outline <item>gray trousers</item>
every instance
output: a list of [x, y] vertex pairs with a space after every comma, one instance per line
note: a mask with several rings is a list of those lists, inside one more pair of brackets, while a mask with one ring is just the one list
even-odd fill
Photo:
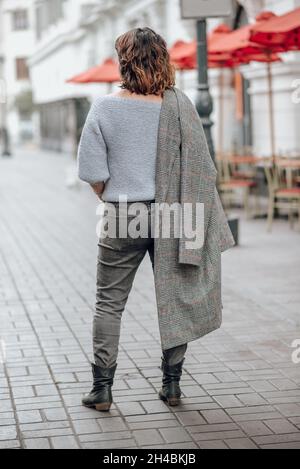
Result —
[[[117, 236], [100, 236], [98, 253], [97, 274], [97, 288], [95, 313], [93, 325], [93, 343], [95, 364], [102, 367], [113, 367], [117, 361], [122, 315], [138, 268], [148, 251], [153, 268], [154, 264], [154, 241], [151, 235], [151, 202], [143, 202], [148, 207], [145, 215], [148, 219], [149, 230], [146, 237], [139, 237], [135, 239], [131, 237], [120, 237], [117, 230]], [[170, 366], [182, 361], [187, 348], [187, 343], [167, 350], [162, 351], [164, 358]], [[119, 204], [115, 203], [116, 211], [115, 218], [117, 229], [122, 214], [119, 209]], [[128, 224], [133, 217], [128, 215]]]

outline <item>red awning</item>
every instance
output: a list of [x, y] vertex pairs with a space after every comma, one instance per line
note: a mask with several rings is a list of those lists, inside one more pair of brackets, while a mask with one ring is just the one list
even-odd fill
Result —
[[276, 46], [280, 46], [285, 50], [300, 50], [300, 7], [281, 16], [274, 15], [269, 21], [265, 22], [259, 23], [251, 27], [250, 36], [250, 40], [269, 47]]
[[118, 82], [121, 80], [119, 72], [119, 67], [117, 63], [112, 58], [108, 58], [101, 64], [86, 71], [67, 80], [68, 83], [109, 83]]

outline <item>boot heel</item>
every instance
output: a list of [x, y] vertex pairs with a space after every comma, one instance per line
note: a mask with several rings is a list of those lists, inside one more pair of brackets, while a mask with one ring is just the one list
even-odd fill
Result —
[[97, 404], [95, 405], [95, 409], [98, 411], [109, 411], [111, 406], [111, 403], [107, 402], [105, 403]]
[[176, 398], [171, 398], [167, 399], [168, 405], [173, 406], [178, 406], [180, 403], [180, 398], [178, 398], [174, 397]]

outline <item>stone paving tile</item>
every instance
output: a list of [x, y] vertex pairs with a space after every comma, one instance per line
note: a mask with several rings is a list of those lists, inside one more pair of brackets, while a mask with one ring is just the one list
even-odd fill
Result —
[[271, 426], [270, 425], [266, 426], [267, 422], [271, 423], [273, 421], [271, 420], [266, 422], [258, 421], [253, 421], [239, 422], [239, 425], [242, 430], [250, 437], [255, 436], [267, 435], [272, 434]]
[[134, 422], [128, 423], [128, 427], [133, 430], [142, 429], [146, 429], [155, 428], [159, 429], [164, 428], [174, 427], [178, 426], [178, 422], [175, 420], [156, 420], [154, 421], [148, 421]]
[[128, 430], [126, 431], [120, 431], [97, 433], [91, 433], [79, 435], [79, 440], [84, 443], [89, 442], [96, 442], [109, 441], [114, 440], [129, 439], [132, 437], [132, 433]]
[[223, 430], [225, 431], [206, 432], [194, 433], [193, 436], [196, 441], [214, 440], [223, 440], [232, 438], [233, 439], [243, 438], [246, 435], [240, 430]]
[[191, 438], [186, 430], [182, 427], [177, 426], [179, 427], [167, 428], [163, 428], [159, 429], [159, 431], [163, 438], [167, 443], [182, 443], [184, 442], [191, 441]]
[[155, 445], [150, 445], [140, 447], [143, 449], [170, 449], [168, 450], [177, 449], [198, 449], [199, 447], [196, 443], [192, 442], [185, 442], [181, 443], [170, 443]]
[[278, 420], [269, 420], [271, 421], [266, 420], [264, 423], [276, 434], [292, 433], [297, 432], [298, 428], [288, 421], [284, 419], [280, 419]]
[[36, 438], [32, 439], [25, 439], [24, 442], [24, 448], [27, 449], [51, 449], [50, 441], [46, 438]]
[[285, 442], [285, 443], [272, 444], [262, 445], [259, 447], [262, 449], [281, 449], [285, 450], [292, 449], [300, 449], [300, 444], [297, 442], [293, 443], [289, 443]]
[[234, 395], [227, 395], [225, 396], [214, 396], [215, 401], [221, 406], [221, 407], [226, 408], [243, 407], [245, 405]]
[[121, 417], [107, 417], [109, 418], [97, 419], [98, 423], [103, 432], [109, 432], [125, 430], [127, 429], [127, 427], [125, 423], [122, 419]]
[[275, 405], [275, 407], [283, 416], [288, 417], [300, 417], [300, 405], [295, 403], [296, 404], [285, 404]]
[[185, 426], [193, 425], [197, 425], [206, 423], [206, 421], [199, 412], [195, 411], [184, 411], [180, 412], [176, 411], [176, 415], [180, 422]]
[[132, 433], [137, 442], [139, 446], [150, 445], [164, 443], [164, 441], [162, 437], [159, 432], [155, 429], [145, 429], [147, 430], [143, 430], [133, 431]]
[[11, 440], [13, 440], [17, 438], [17, 433], [16, 426], [12, 425], [8, 426], [1, 426], [0, 429], [0, 441]]
[[75, 438], [76, 437], [70, 436], [65, 436], [61, 437], [54, 437], [50, 438], [53, 449], [78, 449], [80, 448], [78, 443]]
[[228, 449], [228, 447], [223, 440], [214, 440], [212, 441], [202, 441], [198, 443], [200, 449], [207, 449], [211, 450], [216, 449], [214, 450]]
[[205, 433], [229, 431], [235, 430], [239, 430], [240, 426], [235, 423], [224, 423], [222, 424], [204, 424], [200, 425], [188, 426], [186, 428], [191, 434], [194, 433]]
[[257, 447], [250, 439], [244, 438], [235, 438], [233, 439], [225, 439], [225, 443], [227, 444], [230, 449], [257, 449]]
[[221, 409], [217, 409], [219, 410], [212, 410], [202, 411], [201, 413], [207, 422], [212, 424], [215, 423], [223, 423], [230, 422], [233, 420]]
[[300, 435], [298, 431], [297, 433], [282, 434], [282, 435], [278, 434], [274, 435], [264, 436], [255, 437], [253, 438], [256, 443], [260, 445], [272, 444], [277, 443], [281, 443], [298, 442], [299, 448], [300, 450]]
[[21, 444], [19, 440], [10, 440], [4, 441], [0, 440], [0, 449], [16, 449], [21, 448]]
[[67, 415], [65, 409], [61, 407], [54, 407], [56, 408], [44, 409], [42, 411], [47, 421], [54, 421], [65, 420], [67, 419]]
[[[64, 154], [54, 159], [52, 154], [21, 151], [11, 160], [0, 159], [1, 204], [0, 209], [0, 339], [7, 343], [6, 367], [0, 367], [0, 448], [137, 448], [225, 448], [300, 448], [300, 368], [291, 361], [291, 343], [300, 337], [298, 313], [300, 298], [298, 283], [300, 268], [298, 261], [300, 255], [299, 232], [291, 231], [283, 220], [275, 222], [272, 236], [266, 233], [265, 220], [241, 221], [241, 246], [224, 254], [223, 284], [224, 321], [221, 329], [189, 345], [182, 378], [183, 404], [172, 410], [156, 396], [161, 383], [159, 335], [152, 274], [149, 259], [141, 264], [124, 316], [114, 391], [115, 401], [109, 414], [104, 414], [81, 407], [81, 396], [91, 387], [91, 327], [95, 290], [95, 262], [97, 253], [95, 199], [88, 187], [84, 185], [78, 191], [65, 188], [65, 168], [71, 163]], [[17, 190], [22, 185], [22, 198]]]
[[133, 438], [123, 439], [118, 440], [105, 441], [101, 442], [92, 442], [82, 443], [82, 445], [81, 445], [83, 449], [106, 449], [104, 450], [111, 449], [127, 449], [136, 448], [137, 446], [135, 441]]
[[22, 423], [27, 423], [42, 422], [42, 417], [39, 411], [35, 410], [31, 410], [33, 411], [22, 411], [18, 412], [18, 419], [19, 423], [24, 424]]
[[88, 420], [73, 420], [73, 425], [77, 435], [93, 433], [101, 432], [101, 429], [99, 424], [97, 420], [95, 419], [92, 419]]
[[125, 402], [124, 403], [120, 403], [118, 404], [118, 408], [120, 411], [122, 415], [134, 415], [145, 414], [146, 412], [139, 402], [128, 402], [130, 403]]

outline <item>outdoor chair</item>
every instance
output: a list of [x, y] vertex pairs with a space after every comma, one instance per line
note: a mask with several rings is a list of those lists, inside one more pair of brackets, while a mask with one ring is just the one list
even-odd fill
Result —
[[251, 168], [252, 173], [250, 174], [248, 170], [246, 175], [245, 170], [241, 171], [238, 170], [239, 166], [241, 165], [249, 167], [246, 157], [240, 156], [236, 157], [231, 154], [223, 154], [217, 156], [218, 178], [218, 186], [222, 200], [224, 204], [225, 208], [232, 206], [233, 202], [235, 202], [237, 193], [241, 191], [243, 200], [243, 206], [245, 210], [247, 218], [250, 218], [251, 214], [249, 199], [251, 191], [257, 186], [256, 182], [254, 178], [256, 172]]
[[297, 165], [300, 169], [300, 159], [296, 164], [296, 160], [292, 160], [285, 158], [277, 158], [273, 164], [269, 158], [264, 160], [264, 168], [267, 180], [269, 194], [268, 217], [267, 228], [269, 232], [271, 231], [273, 222], [275, 209], [280, 209], [288, 212], [288, 215], [291, 228], [294, 226], [294, 217], [295, 211], [298, 215], [298, 219], [300, 220], [300, 187], [293, 185], [293, 179], [291, 176], [291, 170], [297, 170]]

